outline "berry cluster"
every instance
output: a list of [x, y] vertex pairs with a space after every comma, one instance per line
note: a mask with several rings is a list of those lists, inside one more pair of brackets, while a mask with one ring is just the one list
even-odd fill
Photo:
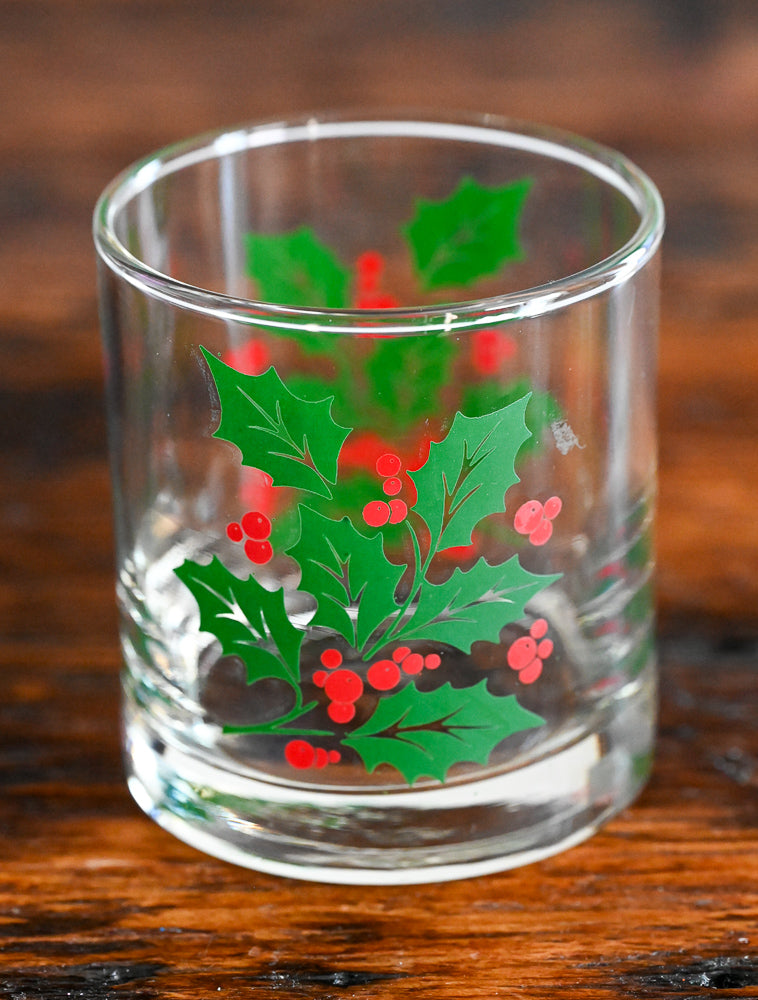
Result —
[[375, 251], [367, 251], [359, 256], [356, 262], [357, 282], [356, 307], [360, 309], [380, 309], [397, 307], [398, 303], [393, 295], [379, 291], [379, 285], [385, 266], [384, 259], [381, 254]]
[[554, 643], [549, 639], [545, 638], [549, 625], [545, 619], [537, 619], [531, 626], [528, 636], [524, 636], [516, 640], [508, 650], [507, 661], [510, 667], [518, 672], [520, 681], [525, 684], [530, 684], [538, 679], [543, 669], [543, 661], [553, 653]]
[[313, 676], [313, 680], [316, 685], [323, 688], [330, 701], [327, 712], [332, 721], [339, 723], [349, 723], [356, 714], [355, 703], [363, 693], [364, 687], [362, 679], [355, 671], [342, 667], [342, 654], [334, 648], [328, 648], [321, 654], [320, 661], [326, 669], [316, 671]]
[[[342, 723], [350, 722], [356, 714], [355, 704], [364, 692], [364, 682], [354, 670], [342, 666], [343, 658], [338, 649], [328, 648], [321, 653], [320, 662], [324, 668], [313, 672], [313, 683], [323, 689], [330, 700], [327, 712], [332, 721]], [[396, 687], [402, 676], [401, 671], [409, 675], [419, 674], [423, 669], [436, 670], [441, 664], [441, 657], [435, 653], [424, 655], [413, 653], [408, 646], [400, 646], [393, 651], [391, 659], [385, 659], [374, 662], [369, 668], [367, 674], [367, 682], [375, 691], [388, 691]]]
[[362, 514], [365, 522], [372, 527], [382, 527], [388, 523], [395, 524], [402, 522], [407, 516], [408, 511], [407, 504], [396, 495], [402, 490], [403, 483], [399, 475], [402, 464], [400, 459], [395, 453], [387, 453], [382, 455], [377, 459], [375, 467], [377, 472], [384, 480], [382, 487], [384, 494], [391, 498], [387, 501], [379, 500], [371, 501], [364, 506]]
[[331, 763], [338, 763], [341, 759], [341, 753], [336, 750], [326, 750], [320, 747], [316, 748], [305, 740], [296, 739], [290, 741], [285, 748], [284, 754], [287, 761], [292, 767], [302, 770], [313, 768], [322, 768]]
[[227, 527], [227, 536], [234, 542], [238, 543], [244, 541], [244, 550], [247, 557], [254, 563], [261, 565], [269, 561], [274, 553], [269, 538], [271, 531], [271, 523], [268, 517], [259, 511], [249, 511], [241, 518], [241, 522], [230, 522]]
[[514, 528], [518, 533], [529, 536], [529, 541], [536, 546], [544, 545], [551, 537], [553, 530], [552, 522], [562, 509], [562, 502], [558, 496], [552, 496], [543, 504], [537, 500], [530, 500], [521, 505], [514, 516]]
[[392, 654], [392, 658], [378, 661], [374, 663], [369, 667], [367, 675], [368, 682], [376, 691], [389, 691], [398, 684], [401, 678], [401, 670], [407, 674], [412, 675], [418, 674], [425, 668], [433, 671], [441, 665], [441, 658], [434, 653], [423, 656], [418, 653], [412, 653], [409, 647], [402, 646], [396, 648]]

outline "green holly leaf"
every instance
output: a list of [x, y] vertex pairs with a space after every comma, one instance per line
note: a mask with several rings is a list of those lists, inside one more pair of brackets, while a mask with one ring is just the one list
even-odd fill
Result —
[[431, 692], [422, 692], [412, 683], [395, 694], [381, 699], [371, 717], [341, 741], [359, 753], [369, 774], [382, 764], [389, 764], [401, 773], [410, 786], [424, 775], [443, 781], [456, 763], [469, 762], [486, 765], [493, 749], [504, 739], [516, 733], [543, 725], [544, 719], [521, 707], [513, 695], [500, 697], [490, 694], [483, 680], [474, 686], [458, 690], [447, 684]]
[[457, 568], [446, 582], [440, 585], [423, 582], [412, 617], [395, 638], [399, 640], [429, 640], [446, 643], [469, 653], [472, 643], [479, 640], [498, 643], [500, 631], [507, 625], [524, 617], [526, 604], [539, 592], [558, 579], [560, 575], [536, 575], [522, 568], [516, 555], [504, 563], [494, 566], [481, 559], [469, 570], [465, 572]]
[[471, 544], [473, 527], [484, 517], [505, 510], [504, 495], [508, 488], [519, 480], [514, 467], [516, 454], [529, 435], [525, 420], [525, 412], [529, 397], [524, 397], [494, 412], [477, 417], [467, 417], [458, 412], [447, 435], [441, 443], [431, 443], [429, 458], [419, 470], [409, 473], [418, 491], [418, 499], [413, 510], [423, 518], [431, 533], [433, 547], [437, 550]]
[[301, 529], [299, 541], [286, 553], [299, 563], [302, 573], [299, 589], [311, 594], [317, 601], [317, 610], [310, 624], [334, 629], [354, 647], [361, 649], [378, 626], [399, 609], [394, 596], [405, 567], [390, 563], [384, 553], [381, 534], [368, 537], [358, 532], [347, 516], [336, 522], [307, 507], [300, 505]]
[[374, 352], [364, 366], [372, 391], [370, 399], [385, 411], [393, 428], [404, 430], [410, 423], [427, 418], [438, 411], [441, 390], [448, 380], [450, 366], [456, 351], [456, 344], [447, 336], [389, 338], [378, 341]]
[[[511, 403], [530, 392], [530, 385], [528, 379], [519, 379], [504, 387], [501, 382], [490, 381], [469, 385], [462, 395], [461, 408], [470, 416], [479, 416]], [[532, 389], [525, 413], [525, 422], [531, 435], [522, 447], [518, 458], [524, 458], [527, 453], [539, 447], [543, 434], [550, 424], [562, 418], [562, 411], [554, 396], [548, 392]]]
[[422, 286], [427, 290], [454, 285], [465, 285], [483, 277], [497, 273], [505, 262], [523, 259], [518, 233], [520, 219], [526, 197], [532, 185], [531, 179], [525, 178], [503, 187], [486, 187], [470, 178], [464, 178], [451, 196], [438, 201], [419, 199], [416, 204], [414, 217], [404, 229]]
[[232, 574], [215, 555], [207, 566], [188, 559], [174, 571], [195, 597], [200, 613], [200, 629], [217, 637], [224, 655], [238, 656], [246, 664], [248, 684], [265, 678], [279, 678], [295, 686], [299, 681], [299, 656], [303, 633], [291, 624], [284, 606], [284, 593], [282, 588], [272, 592], [263, 587], [253, 576], [241, 580]]
[[256, 281], [260, 298], [267, 302], [294, 307], [321, 308], [345, 308], [348, 303], [350, 273], [339, 261], [330, 249], [319, 240], [311, 229], [302, 227], [290, 233], [269, 235], [249, 233], [245, 236], [248, 275]]
[[275, 486], [289, 486], [327, 497], [331, 496], [331, 486], [336, 482], [339, 451], [351, 430], [336, 423], [331, 414], [333, 396], [314, 402], [291, 394], [272, 367], [260, 375], [244, 375], [224, 363], [205, 349], [201, 348], [212, 374], [220, 399], [221, 419], [214, 436], [235, 444], [242, 452], [242, 464], [259, 469], [271, 476]]

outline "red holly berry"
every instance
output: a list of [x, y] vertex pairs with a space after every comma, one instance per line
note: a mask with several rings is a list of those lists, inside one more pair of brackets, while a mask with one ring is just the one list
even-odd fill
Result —
[[244, 536], [243, 530], [238, 522], [233, 522], [228, 525], [226, 531], [230, 540], [234, 542], [240, 542]]
[[363, 509], [363, 519], [370, 527], [382, 527], [390, 520], [391, 514], [391, 510], [390, 505], [383, 501], [370, 501]]
[[355, 707], [352, 703], [348, 702], [335, 701], [330, 704], [327, 709], [327, 713], [332, 720], [337, 723], [346, 723], [352, 720], [356, 713]]
[[385, 659], [376, 662], [369, 667], [367, 674], [367, 678], [369, 683], [375, 690], [384, 691], [390, 690], [396, 686], [400, 680], [401, 674], [397, 664], [392, 660]]
[[530, 500], [521, 505], [514, 516], [514, 527], [517, 532], [521, 534], [529, 534], [535, 530], [542, 520], [543, 512], [543, 505], [538, 500]]
[[424, 657], [417, 653], [412, 653], [406, 657], [401, 664], [402, 669], [405, 673], [413, 675], [420, 673], [424, 665]]
[[520, 671], [529, 665], [535, 657], [537, 652], [537, 645], [534, 639], [530, 636], [523, 636], [515, 641], [510, 647], [507, 654], [507, 661], [510, 667], [515, 670]]
[[535, 656], [535, 659], [525, 668], [519, 672], [519, 682], [526, 684], [530, 684], [537, 680], [542, 673], [543, 665], [542, 660]]
[[387, 477], [396, 476], [401, 468], [401, 460], [395, 453], [386, 453], [378, 458], [376, 465], [376, 470], [379, 475], [383, 477]]
[[242, 517], [241, 525], [245, 532], [250, 538], [260, 541], [267, 539], [271, 533], [271, 522], [265, 515], [258, 511], [250, 511]]
[[392, 658], [396, 663], [400, 663], [409, 655], [411, 651], [409, 647], [405, 646], [401, 646], [396, 648], [392, 654]]
[[272, 546], [268, 540], [260, 541], [249, 539], [245, 542], [244, 551], [248, 558], [254, 563], [261, 565], [266, 563], [272, 558], [273, 552]]
[[316, 749], [316, 755], [315, 759], [314, 766], [318, 768], [322, 768], [326, 766], [328, 762], [328, 752], [323, 748], [320, 747]]
[[387, 496], [394, 496], [400, 492], [403, 484], [400, 478], [396, 477], [388, 477], [382, 485], [383, 491]]
[[538, 657], [543, 660], [547, 658], [552, 654], [554, 647], [553, 642], [549, 639], [544, 639], [538, 644], [536, 652]]
[[541, 618], [535, 620], [529, 630], [530, 635], [537, 640], [543, 638], [546, 634], [548, 630], [548, 624], [545, 618]]
[[516, 351], [516, 343], [512, 338], [495, 329], [483, 329], [473, 334], [472, 355], [474, 366], [480, 374], [489, 375], [495, 374], [499, 369], [502, 362], [512, 357]]
[[341, 755], [339, 751], [335, 750], [328, 750], [328, 757], [329, 763], [338, 763], [341, 759]]
[[544, 545], [551, 538], [553, 531], [553, 526], [551, 520], [543, 519], [536, 526], [529, 535], [529, 540], [533, 545], [538, 546]]
[[363, 682], [357, 673], [351, 670], [343, 668], [330, 673], [327, 677], [324, 687], [327, 696], [333, 701], [351, 703], [360, 698], [363, 692]]
[[296, 739], [289, 742], [285, 748], [284, 754], [287, 761], [292, 767], [299, 769], [306, 769], [312, 766], [316, 758], [316, 751], [307, 741], [300, 739]]
[[408, 509], [406, 503], [398, 498], [395, 498], [389, 501], [390, 514], [389, 521], [392, 524], [396, 524], [401, 522], [407, 517]]
[[373, 290], [379, 277], [383, 271], [385, 266], [383, 257], [378, 251], [370, 250], [361, 254], [357, 259], [356, 264], [359, 280], [359, 284], [362, 290]]
[[324, 687], [328, 675], [325, 670], [316, 670], [313, 675], [313, 681], [316, 686], [320, 687]]
[[427, 655], [424, 659], [424, 666], [430, 670], [434, 670], [438, 668], [441, 664], [441, 659], [439, 655], [433, 653]]
[[562, 508], [562, 502], [560, 498], [556, 496], [552, 496], [547, 500], [545, 502], [543, 510], [544, 515], [547, 519], [552, 520], [559, 514]]
[[340, 666], [344, 660], [339, 650], [332, 648], [328, 648], [321, 653], [320, 660], [323, 666], [330, 670]]

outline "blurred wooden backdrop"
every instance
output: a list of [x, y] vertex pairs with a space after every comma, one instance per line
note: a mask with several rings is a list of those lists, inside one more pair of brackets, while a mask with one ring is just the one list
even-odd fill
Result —
[[[758, 938], [758, 696], [758, 388], [758, 3], [749, 0], [0, 0], [0, 674], [0, 997], [338, 996], [553, 997], [567, 988], [582, 996], [756, 996]], [[111, 533], [90, 216], [98, 192], [117, 171], [155, 148], [197, 132], [245, 120], [365, 106], [485, 111], [561, 126], [617, 147], [655, 178], [667, 204], [661, 332], [659, 579], [664, 681], [662, 744], [652, 784], [638, 804], [587, 846], [519, 873], [416, 892], [332, 890], [241, 873], [181, 846], [137, 814], [122, 785], [117, 738], [117, 651], [112, 591]]]

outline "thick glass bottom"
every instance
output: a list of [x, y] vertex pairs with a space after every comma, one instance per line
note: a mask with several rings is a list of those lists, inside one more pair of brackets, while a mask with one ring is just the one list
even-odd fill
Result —
[[629, 685], [593, 713], [591, 725], [517, 769], [482, 773], [474, 780], [409, 790], [340, 790], [278, 783], [234, 765], [223, 766], [200, 745], [190, 745], [134, 701], [127, 684], [125, 711], [126, 751], [129, 789], [140, 807], [169, 832], [205, 853], [254, 870], [308, 880], [342, 884], [411, 884], [471, 877], [522, 866], [564, 850], [586, 839], [635, 798], [649, 774], [655, 731], [655, 670], [652, 663]]

